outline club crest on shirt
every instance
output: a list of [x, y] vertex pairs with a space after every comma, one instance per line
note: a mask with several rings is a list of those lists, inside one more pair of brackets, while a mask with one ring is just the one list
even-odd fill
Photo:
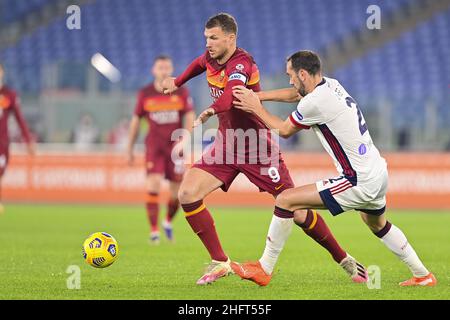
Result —
[[235, 68], [239, 71], [243, 71], [244, 67], [242, 64], [237, 64]]
[[224, 80], [225, 76], [225, 70], [222, 70], [220, 74], [219, 79], [220, 82]]

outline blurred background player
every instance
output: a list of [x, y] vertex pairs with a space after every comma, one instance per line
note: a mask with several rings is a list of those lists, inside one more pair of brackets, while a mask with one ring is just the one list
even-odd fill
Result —
[[179, 207], [178, 191], [184, 172], [184, 162], [174, 163], [171, 156], [173, 148], [182, 148], [182, 144], [187, 140], [182, 139], [177, 142], [171, 140], [172, 132], [177, 129], [184, 128], [190, 131], [195, 117], [192, 100], [186, 88], [181, 88], [168, 96], [163, 93], [162, 81], [166, 78], [171, 76], [174, 70], [172, 61], [169, 56], [162, 55], [155, 58], [151, 71], [154, 81], [139, 91], [133, 117], [130, 126], [127, 153], [130, 166], [134, 161], [134, 155], [133, 148], [139, 132], [140, 120], [145, 117], [149, 127], [145, 142], [146, 149], [145, 154], [145, 162], [147, 174], [147, 190], [146, 209], [151, 228], [150, 235], [150, 243], [159, 244], [160, 236], [158, 223], [159, 209], [159, 195], [161, 187], [161, 183], [164, 178], [169, 181], [170, 196], [167, 205], [167, 214], [162, 224], [166, 235], [169, 241], [173, 241], [172, 221]]
[[20, 128], [23, 139], [27, 145], [27, 149], [29, 156], [34, 155], [34, 147], [28, 127], [20, 109], [19, 98], [14, 90], [8, 87], [4, 83], [4, 67], [0, 62], [0, 213], [3, 213], [4, 208], [1, 202], [1, 186], [2, 178], [7, 168], [9, 157], [9, 145], [10, 141], [8, 131], [8, 118], [10, 114], [13, 114]]
[[[167, 79], [164, 83], [165, 93], [172, 93], [190, 79], [206, 71], [207, 80], [214, 103], [200, 114], [194, 125], [198, 125], [206, 121], [213, 115], [217, 114], [219, 119], [219, 127], [214, 146], [204, 153], [201, 160], [195, 163], [188, 171], [180, 187], [179, 198], [185, 213], [186, 218], [193, 230], [200, 238], [210, 255], [212, 261], [203, 276], [196, 283], [200, 285], [209, 284], [220, 278], [232, 274], [231, 261], [223, 250], [215, 228], [214, 220], [203, 202], [205, 197], [220, 187], [226, 193], [236, 177], [242, 172], [261, 191], [268, 192], [275, 197], [284, 190], [295, 187], [277, 146], [275, 154], [268, 155], [268, 159], [261, 159], [259, 146], [266, 144], [268, 150], [273, 150], [274, 141], [265, 134], [260, 135], [261, 130], [267, 130], [267, 126], [257, 117], [238, 109], [233, 108], [233, 97], [232, 88], [241, 84], [254, 91], [260, 91], [259, 70], [252, 57], [244, 50], [237, 47], [237, 24], [234, 17], [226, 13], [219, 13], [208, 20], [205, 26], [206, 52], [191, 63], [180, 77]], [[358, 272], [356, 260], [342, 249], [320, 215], [316, 213], [316, 220], [300, 225], [304, 232], [327, 250], [355, 282], [365, 282], [367, 277], [365, 270], [361, 265], [362, 272]], [[250, 142], [245, 138], [245, 150], [234, 150], [230, 152], [227, 148], [227, 133], [232, 129], [237, 140], [239, 134], [245, 134], [253, 130], [257, 132], [257, 141]], [[277, 221], [278, 232], [289, 232], [292, 226], [293, 214], [280, 212], [272, 218]], [[233, 158], [233, 163], [214, 162], [215, 156], [220, 153], [223, 159]], [[279, 253], [270, 250], [264, 253], [267, 258], [277, 257]], [[252, 154], [259, 154], [257, 159], [252, 158]], [[267, 243], [275, 241], [268, 236]], [[244, 164], [237, 162], [238, 157]], [[274, 175], [268, 174], [270, 169]], [[275, 166], [272, 161], [277, 161]], [[264, 161], [269, 160], [270, 164]]]

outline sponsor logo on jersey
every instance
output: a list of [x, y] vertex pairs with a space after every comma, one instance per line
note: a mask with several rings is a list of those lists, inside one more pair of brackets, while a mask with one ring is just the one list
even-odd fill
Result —
[[275, 190], [279, 190], [280, 188], [284, 186], [284, 183], [280, 185], [276, 187], [275, 186]]
[[144, 100], [144, 110], [148, 112], [170, 111], [174, 110], [178, 111], [183, 109], [184, 105], [183, 101], [180, 97], [176, 95], [171, 96], [155, 97], [149, 97]]
[[210, 88], [210, 94], [214, 101], [218, 99], [223, 94], [223, 90], [217, 89], [219, 88], [211, 87]]
[[239, 80], [243, 82], [245, 85], [247, 81], [247, 77], [240, 73], [235, 73], [229, 76], [229, 81], [234, 80]]
[[359, 147], [358, 151], [360, 155], [363, 155], [367, 152], [367, 148], [366, 148], [365, 144], [361, 144]]
[[177, 123], [179, 120], [179, 112], [177, 111], [161, 111], [159, 112], [153, 112], [149, 113], [149, 117], [155, 122], [159, 124], [168, 124]]
[[243, 71], [244, 70], [244, 66], [241, 64], [237, 64], [235, 68], [240, 71]]

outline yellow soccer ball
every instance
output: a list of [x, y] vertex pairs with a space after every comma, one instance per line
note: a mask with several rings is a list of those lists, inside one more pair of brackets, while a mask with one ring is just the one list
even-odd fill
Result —
[[93, 234], [92, 234], [84, 241], [83, 246], [83, 256], [86, 262], [90, 265], [96, 268], [104, 268], [110, 266], [117, 258], [119, 251], [118, 243], [110, 234], [103, 232], [98, 232]]

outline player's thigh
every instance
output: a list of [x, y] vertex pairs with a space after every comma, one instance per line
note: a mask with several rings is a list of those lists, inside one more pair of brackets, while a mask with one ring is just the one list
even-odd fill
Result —
[[164, 178], [163, 174], [159, 173], [148, 173], [146, 179], [146, 188], [148, 192], [157, 193], [159, 193], [161, 186], [162, 181]]
[[276, 206], [290, 211], [306, 209], [321, 209], [326, 208], [320, 196], [315, 184], [310, 184], [302, 186], [285, 190], [277, 196], [276, 201]]
[[175, 200], [178, 198], [178, 193], [180, 188], [181, 182], [173, 181], [169, 180], [169, 189], [170, 199]]
[[204, 170], [195, 167], [191, 167], [186, 173], [180, 186], [179, 190], [178, 195], [180, 202], [184, 204], [194, 202], [202, 199], [208, 195], [208, 194], [222, 186], [223, 182], [217, 178], [213, 175]]

